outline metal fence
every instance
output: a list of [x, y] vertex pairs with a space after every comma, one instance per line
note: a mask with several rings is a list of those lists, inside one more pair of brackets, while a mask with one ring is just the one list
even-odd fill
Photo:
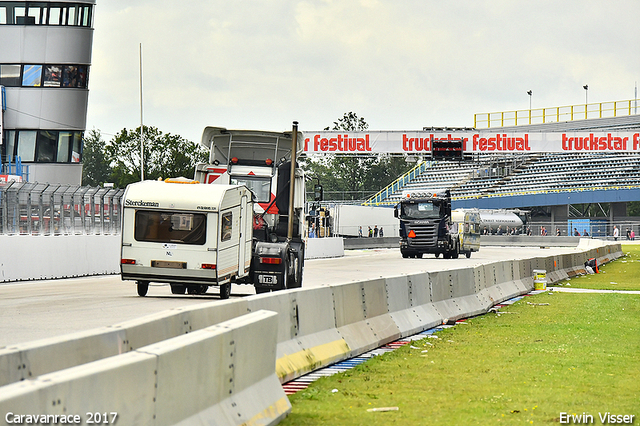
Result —
[[13, 235], [87, 235], [116, 234], [120, 233], [121, 213], [121, 201], [125, 190], [96, 187], [84, 187], [75, 185], [10, 182], [0, 186], [0, 234]]

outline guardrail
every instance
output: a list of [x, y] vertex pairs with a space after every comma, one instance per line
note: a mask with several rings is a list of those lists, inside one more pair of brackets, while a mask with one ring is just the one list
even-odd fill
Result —
[[[584, 263], [592, 256], [605, 263], [622, 255], [620, 243], [606, 244], [598, 240], [583, 239], [574, 253], [500, 262], [446, 271], [428, 272], [308, 289], [299, 289], [174, 309], [137, 320], [95, 330], [0, 349], [0, 393], [0, 411], [51, 414], [88, 410], [102, 412], [123, 408], [121, 421], [126, 424], [173, 424], [197, 418], [201, 420], [218, 415], [217, 408], [205, 409], [186, 400], [191, 395], [198, 400], [202, 384], [217, 389], [228, 386], [230, 376], [225, 374], [209, 375], [206, 363], [217, 363], [229, 354], [231, 342], [245, 337], [248, 341], [275, 334], [276, 356], [266, 361], [263, 341], [255, 340], [232, 351], [234, 372], [246, 367], [251, 373], [243, 376], [244, 389], [260, 389], [256, 405], [246, 411], [265, 423], [285, 415], [288, 408], [270, 379], [274, 371], [280, 381], [285, 382], [313, 370], [359, 354], [404, 336], [412, 335], [446, 321], [483, 313], [499, 302], [533, 290], [533, 269], [545, 269], [550, 283], [584, 272]], [[189, 342], [200, 340], [201, 330], [218, 323], [220, 328], [233, 326], [220, 322], [261, 310], [277, 312], [272, 322], [249, 334], [221, 340], [204, 351], [202, 347]], [[163, 404], [153, 402], [154, 409], [134, 410], [139, 402], [149, 408], [150, 384], [158, 385], [155, 393]], [[178, 414], [170, 412], [178, 403], [186, 403], [193, 414], [183, 411]], [[234, 417], [215, 417], [222, 424], [240, 424]], [[221, 403], [247, 404], [255, 400], [238, 398]], [[117, 369], [122, 380], [108, 379], [110, 369]], [[205, 368], [204, 376], [211, 379], [198, 381], [200, 368]], [[265, 403], [263, 389], [269, 389], [271, 398]], [[128, 366], [120, 370], [121, 360]], [[149, 365], [158, 365], [157, 370], [150, 369]], [[43, 401], [37, 405], [25, 401]], [[195, 379], [195, 389], [188, 388]]]
[[555, 122], [580, 120], [592, 118], [600, 118], [625, 116], [637, 114], [638, 99], [631, 100], [611, 101], [605, 102], [581, 104], [565, 106], [498, 112], [482, 113], [474, 114], [474, 128], [480, 129], [499, 127], [538, 124]]
[[93, 187], [85, 187], [63, 184], [55, 184], [20, 182], [12, 181], [0, 186], [0, 234], [13, 235], [73, 235], [120, 234], [121, 201], [124, 191], [120, 189]]

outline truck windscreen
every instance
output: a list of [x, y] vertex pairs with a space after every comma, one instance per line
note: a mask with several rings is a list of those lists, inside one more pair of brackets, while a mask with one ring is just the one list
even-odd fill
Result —
[[271, 179], [267, 178], [244, 176], [231, 176], [230, 180], [232, 184], [243, 184], [249, 189], [253, 192], [256, 197], [258, 202], [266, 203], [271, 201]]
[[414, 203], [404, 203], [400, 206], [402, 207], [401, 212], [400, 218], [407, 220], [436, 219], [440, 219], [440, 205], [435, 203], [427, 202], [418, 202]]

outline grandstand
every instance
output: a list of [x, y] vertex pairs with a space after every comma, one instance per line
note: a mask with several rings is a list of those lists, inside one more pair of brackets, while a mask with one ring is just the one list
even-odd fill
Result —
[[[627, 216], [626, 202], [640, 201], [640, 154], [631, 152], [587, 152], [583, 153], [474, 154], [471, 161], [424, 161], [416, 167], [421, 171], [413, 170], [365, 202], [365, 205], [394, 205], [400, 200], [402, 191], [409, 189], [431, 190], [447, 188], [451, 190], [453, 207], [498, 209], [523, 208], [532, 211], [532, 223], [546, 223], [554, 228], [559, 224], [563, 224], [564, 232], [571, 226], [568, 221], [586, 216], [585, 210], [575, 209], [573, 205], [600, 204], [609, 203], [608, 209], [599, 208], [611, 224], [624, 222], [625, 226], [634, 226], [636, 231], [640, 231], [640, 219]], [[492, 132], [541, 132], [638, 131], [640, 127], [640, 114], [618, 117], [611, 117], [505, 127], [491, 127]]]

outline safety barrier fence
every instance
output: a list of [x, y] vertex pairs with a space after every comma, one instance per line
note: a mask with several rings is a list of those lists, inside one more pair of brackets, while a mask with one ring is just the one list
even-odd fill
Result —
[[606, 102], [581, 104], [564, 106], [500, 112], [482, 113], [474, 114], [474, 128], [479, 129], [487, 129], [495, 127], [526, 125], [599, 118], [626, 116], [632, 115], [638, 113], [638, 99], [631, 100], [611, 101]]
[[[137, 388], [155, 382], [157, 398], [162, 394], [162, 403], [166, 405], [173, 395], [177, 401], [169, 404], [173, 408], [186, 399], [185, 392], [207, 362], [218, 363], [220, 358], [229, 362], [229, 339], [207, 349], [186, 343], [197, 339], [195, 332], [217, 324], [222, 328], [233, 326], [223, 322], [235, 318], [240, 322], [246, 313], [264, 310], [277, 312], [277, 316], [257, 334], [246, 334], [240, 329], [232, 340], [254, 341], [233, 351], [233, 372], [243, 372], [244, 381], [243, 391], [255, 395], [253, 412], [224, 418], [215, 424], [242, 424], [248, 418], [261, 419], [260, 424], [275, 424], [290, 409], [268, 379], [274, 372], [282, 383], [318, 368], [349, 358], [402, 337], [414, 334], [446, 321], [484, 313], [497, 303], [533, 290], [533, 270], [545, 269], [550, 283], [584, 272], [584, 262], [595, 257], [603, 264], [622, 255], [620, 244], [583, 239], [573, 253], [519, 260], [495, 262], [479, 266], [434, 272], [428, 272], [308, 289], [301, 289], [174, 309], [117, 325], [9, 347], [0, 350], [0, 393], [0, 412], [36, 409], [43, 413], [71, 412], [88, 407], [97, 412], [112, 411], [114, 407], [122, 407], [121, 421], [125, 424], [194, 424], [218, 412], [218, 399], [211, 399], [212, 409], [192, 404], [189, 412], [170, 413], [159, 402], [139, 399]], [[222, 374], [204, 375], [189, 395], [196, 395], [204, 386], [223, 390], [233, 377]], [[126, 370], [122, 364], [160, 363], [164, 352], [173, 354], [159, 369]], [[268, 358], [268, 343], [258, 340], [262, 334], [274, 333], [277, 344], [275, 358]], [[41, 392], [43, 404], [35, 407], [27, 402]], [[93, 376], [99, 378], [95, 385], [90, 381]], [[130, 394], [138, 399], [126, 400]]]
[[120, 230], [121, 201], [124, 191], [120, 189], [55, 184], [20, 182], [12, 181], [0, 186], [0, 234], [15, 235], [73, 235], [118, 234]]

